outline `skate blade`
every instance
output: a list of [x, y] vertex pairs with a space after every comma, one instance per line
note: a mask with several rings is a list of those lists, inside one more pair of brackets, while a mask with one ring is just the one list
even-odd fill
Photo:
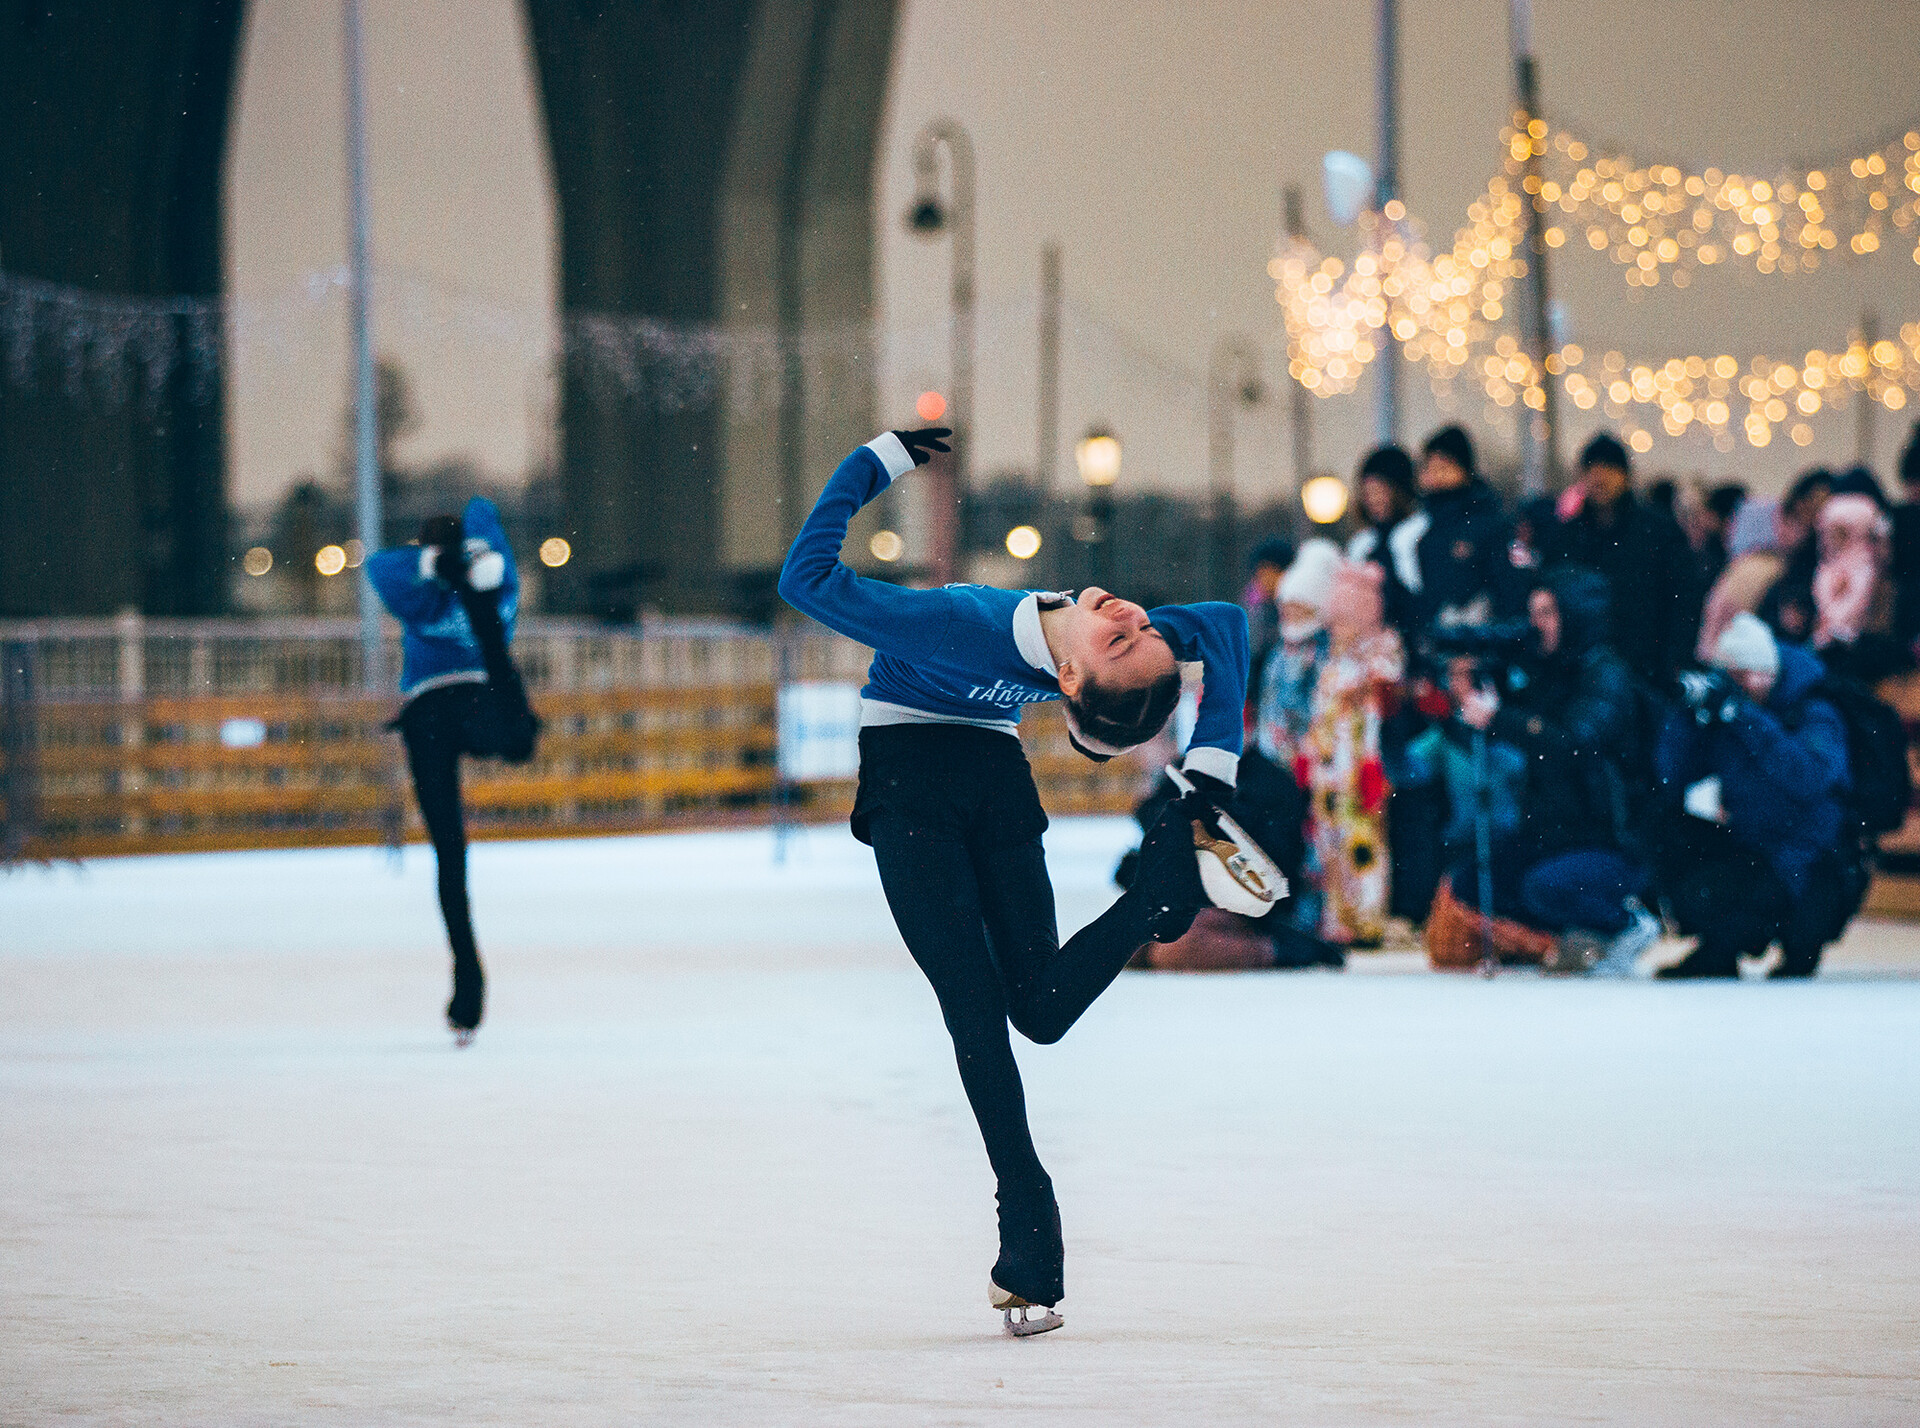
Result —
[[[1035, 1305], [990, 1279], [990, 1306], [1003, 1311], [1005, 1331], [1014, 1337], [1026, 1337], [1048, 1332], [1063, 1325], [1064, 1319], [1050, 1307]], [[1040, 1317], [1029, 1318], [1029, 1310], [1040, 1310]]]
[[[1202, 821], [1192, 820], [1193, 837], [1204, 891], [1214, 906], [1252, 918], [1262, 917], [1290, 892], [1287, 881], [1261, 847], [1223, 810], [1217, 813], [1222, 837], [1215, 837]], [[1183, 793], [1192, 791], [1192, 784], [1176, 766], [1168, 765], [1165, 771]]]
[[453, 1033], [453, 1043], [456, 1049], [463, 1049], [471, 1045], [475, 1037], [477, 1029], [473, 1028], [454, 1028]]
[[1022, 1304], [1019, 1308], [1019, 1317], [1015, 1318], [1015, 1309], [1010, 1307], [1004, 1310], [1004, 1327], [1007, 1334], [1014, 1337], [1030, 1337], [1063, 1327], [1063, 1317], [1051, 1309], [1044, 1310], [1038, 1318], [1028, 1318], [1030, 1306]]

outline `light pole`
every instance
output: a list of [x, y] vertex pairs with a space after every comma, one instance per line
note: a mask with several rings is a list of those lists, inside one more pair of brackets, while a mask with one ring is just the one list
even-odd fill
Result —
[[1090, 547], [1091, 583], [1104, 587], [1110, 578], [1110, 551], [1113, 510], [1112, 488], [1119, 477], [1122, 451], [1119, 439], [1105, 427], [1095, 426], [1075, 446], [1075, 459], [1079, 474], [1088, 491], [1087, 508], [1079, 538]]
[[[916, 197], [904, 219], [910, 232], [930, 240], [951, 230], [950, 335], [951, 346], [948, 421], [954, 432], [951, 458], [934, 457], [929, 487], [932, 509], [930, 525], [931, 563], [936, 581], [943, 583], [956, 577], [959, 507], [965, 491], [972, 418], [975, 278], [975, 165], [973, 145], [965, 129], [950, 118], [930, 120], [915, 140]], [[939, 188], [939, 151], [947, 150], [951, 190], [951, 203], [942, 201]]]
[[370, 255], [366, 120], [364, 76], [365, 61], [360, 0], [344, 0], [343, 26], [350, 217], [350, 315], [355, 374], [357, 532], [364, 552], [359, 569], [358, 592], [364, 687], [371, 695], [383, 685], [383, 646], [378, 602], [370, 581], [371, 555], [382, 547], [382, 514], [377, 452], [375, 374], [370, 335]]
[[1251, 406], [1259, 402], [1263, 394], [1259, 370], [1259, 354], [1249, 337], [1230, 333], [1218, 339], [1210, 356], [1207, 377], [1209, 423], [1208, 470], [1210, 501], [1210, 535], [1207, 577], [1203, 587], [1207, 599], [1231, 600], [1236, 596], [1232, 588], [1236, 508], [1234, 460], [1234, 411], [1236, 404]]
[[[1299, 492], [1312, 477], [1312, 458], [1311, 393], [1297, 378], [1290, 385], [1290, 430], [1295, 493]], [[1291, 242], [1303, 242], [1306, 238], [1301, 189], [1296, 185], [1286, 185], [1283, 191], [1284, 222], [1287, 235]]]
[[[1398, 0], [1378, 0], [1378, 33], [1376, 87], [1377, 111], [1377, 142], [1375, 207], [1386, 216], [1388, 205], [1397, 199], [1399, 144], [1398, 61]], [[1398, 441], [1399, 417], [1400, 347], [1390, 319], [1383, 326], [1379, 359], [1375, 362], [1378, 400], [1376, 410], [1376, 441], [1383, 446]]]
[[1557, 407], [1553, 381], [1545, 368], [1551, 343], [1548, 315], [1547, 247], [1539, 161], [1546, 130], [1539, 114], [1536, 66], [1533, 52], [1531, 0], [1510, 0], [1510, 37], [1515, 75], [1518, 128], [1529, 143], [1521, 196], [1526, 210], [1526, 299], [1521, 312], [1521, 341], [1530, 359], [1542, 398], [1537, 408], [1529, 403], [1520, 424], [1523, 490], [1535, 497], [1558, 485]]

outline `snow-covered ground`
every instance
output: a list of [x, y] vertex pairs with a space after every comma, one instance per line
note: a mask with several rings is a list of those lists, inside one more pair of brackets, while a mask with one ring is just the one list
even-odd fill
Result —
[[[984, 1293], [994, 1243], [990, 1183], [930, 994], [897, 943], [866, 852], [836, 828], [799, 831], [778, 867], [763, 832], [480, 846], [473, 855], [476, 914], [492, 980], [488, 1022], [472, 1049], [455, 1053], [437, 1022], [447, 975], [427, 852], [320, 851], [117, 861], [0, 876], [0, 1424], [94, 1423], [1341, 1423], [1914, 1424], [1920, 1403], [1920, 929], [1862, 923], [1815, 984], [1589, 984], [1427, 975], [1409, 955], [1371, 959], [1361, 975], [1125, 976], [1059, 1047], [1022, 1048], [1035, 1122], [1061, 1196], [1069, 1250], [1065, 1331], [1021, 1343], [1001, 1338]], [[1050, 835], [1065, 927], [1096, 912], [1126, 824], [1085, 819]]]

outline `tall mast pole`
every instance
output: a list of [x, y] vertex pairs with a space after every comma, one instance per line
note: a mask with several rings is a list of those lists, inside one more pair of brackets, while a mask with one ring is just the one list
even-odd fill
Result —
[[[1398, 50], [1398, 0], [1379, 0], [1376, 84], [1377, 118], [1376, 209], [1383, 211], [1398, 195], [1399, 147]], [[1389, 320], [1382, 328], [1379, 358], [1376, 362], [1376, 443], [1382, 445], [1397, 442], [1400, 422], [1400, 345]]]
[[1556, 388], [1545, 366], [1551, 347], [1548, 318], [1549, 300], [1544, 204], [1539, 195], [1541, 145], [1545, 130], [1540, 116], [1536, 67], [1533, 49], [1531, 0], [1510, 0], [1510, 36], [1515, 75], [1518, 128], [1529, 141], [1521, 197], [1526, 217], [1525, 301], [1521, 312], [1522, 344], [1530, 359], [1541, 397], [1539, 407], [1527, 406], [1520, 419], [1520, 442], [1523, 489], [1528, 496], [1539, 496], [1559, 484]]
[[378, 601], [370, 581], [371, 555], [381, 547], [382, 520], [380, 478], [377, 459], [375, 375], [370, 328], [370, 257], [365, 90], [365, 61], [361, 0], [343, 0], [350, 224], [350, 323], [355, 376], [357, 533], [362, 549], [358, 587], [363, 683], [370, 694], [384, 686], [383, 645]]

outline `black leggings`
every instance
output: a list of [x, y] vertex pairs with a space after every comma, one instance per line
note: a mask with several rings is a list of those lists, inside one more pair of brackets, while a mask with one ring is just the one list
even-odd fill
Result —
[[931, 984], [954, 1044], [960, 1075], [1002, 1189], [1031, 1190], [1050, 1184], [1032, 1141], [1008, 1023], [1037, 1043], [1058, 1042], [1149, 938], [1147, 903], [1130, 892], [1061, 947], [1039, 833], [1045, 826], [1021, 745], [1007, 734], [958, 726], [889, 726], [862, 734], [862, 786], [855, 816], [856, 833], [871, 843], [890, 908], [909, 951]]
[[398, 721], [420, 810], [436, 856], [439, 900], [455, 965], [456, 982], [479, 967], [470, 913], [466, 872], [467, 845], [458, 761], [463, 753], [530, 755], [538, 723], [527, 709], [524, 687], [508, 652], [497, 594], [476, 592], [462, 584], [455, 593], [468, 617], [486, 672], [485, 685], [467, 681], [430, 690], [409, 700]]
[[400, 721], [410, 773], [425, 826], [437, 859], [439, 900], [456, 966], [478, 963], [469, 907], [466, 871], [467, 844], [460, 787], [459, 759], [464, 750], [466, 710], [475, 686], [457, 684], [427, 691], [409, 702]]

